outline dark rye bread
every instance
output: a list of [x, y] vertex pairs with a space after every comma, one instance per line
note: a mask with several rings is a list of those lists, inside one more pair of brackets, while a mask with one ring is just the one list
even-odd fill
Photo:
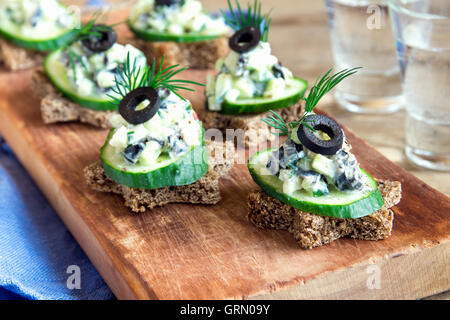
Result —
[[227, 36], [209, 41], [185, 43], [167, 42], [152, 42], [134, 38], [129, 39], [129, 43], [142, 51], [150, 62], [155, 58], [159, 62], [164, 55], [164, 66], [179, 65], [196, 69], [214, 69], [216, 62], [219, 58], [224, 57], [228, 54], [229, 50]]
[[258, 227], [272, 229], [285, 230], [291, 233], [297, 241], [300, 247], [304, 249], [311, 249], [329, 243], [342, 237], [348, 237], [365, 240], [379, 240], [388, 238], [391, 233], [394, 215], [390, 208], [399, 203], [401, 198], [401, 182], [391, 181], [377, 180], [378, 186], [385, 203], [383, 207], [379, 210], [370, 215], [361, 218], [353, 219], [345, 219], [328, 217], [305, 212], [283, 203], [260, 190], [250, 193], [248, 197], [248, 220]]
[[[205, 106], [193, 106], [203, 124], [206, 129], [218, 129], [225, 137], [227, 129], [237, 130], [242, 129], [245, 135], [244, 142], [246, 147], [256, 146], [260, 143], [273, 140], [275, 137], [270, 131], [270, 127], [262, 121], [262, 118], [266, 118], [272, 114], [270, 112], [266, 113], [254, 115], [227, 115], [216, 112], [209, 111]], [[302, 105], [299, 103], [290, 107], [277, 110], [275, 111], [287, 122], [293, 121], [299, 119], [303, 113]]]
[[40, 106], [43, 121], [47, 124], [62, 122], [78, 121], [90, 124], [97, 127], [106, 128], [110, 128], [109, 116], [116, 111], [99, 111], [82, 107], [64, 97], [50, 81], [43, 69], [40, 68], [33, 70], [32, 75], [31, 87], [33, 91], [41, 100]]
[[88, 185], [93, 189], [97, 191], [115, 193], [121, 195], [125, 201], [125, 206], [129, 207], [134, 212], [143, 212], [158, 206], [162, 206], [171, 203], [213, 204], [218, 203], [221, 199], [219, 187], [219, 178], [226, 176], [233, 166], [234, 160], [234, 148], [233, 144], [228, 142], [224, 143], [212, 142], [207, 141], [209, 167], [207, 173], [199, 180], [190, 185], [182, 186], [167, 187], [151, 190], [132, 188], [119, 184], [107, 177], [105, 173], [101, 162], [94, 163], [85, 168], [84, 172]]
[[45, 54], [41, 52], [29, 50], [17, 46], [1, 38], [0, 39], [0, 63], [3, 63], [6, 67], [8, 69], [12, 71], [16, 71], [28, 69], [42, 64]]

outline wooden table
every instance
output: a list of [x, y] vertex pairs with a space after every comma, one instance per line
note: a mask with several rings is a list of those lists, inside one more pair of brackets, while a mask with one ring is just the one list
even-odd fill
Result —
[[[438, 221], [426, 229], [419, 214], [428, 212], [425, 206], [413, 211], [406, 200], [401, 207], [410, 208], [412, 221], [406, 219], [399, 206], [396, 234], [384, 243], [344, 241], [310, 251], [300, 252], [290, 236], [277, 232], [270, 233], [271, 238], [250, 226], [244, 219], [242, 204], [250, 186], [248, 180], [236, 184], [237, 177], [241, 178], [242, 168], [235, 168], [230, 179], [225, 181], [223, 208], [212, 215], [208, 208], [197, 208], [201, 214], [191, 216], [182, 214], [187, 207], [176, 205], [162, 209], [156, 209], [150, 214], [132, 216], [119, 204], [120, 200], [109, 195], [94, 194], [86, 188], [81, 172], [83, 167], [98, 157], [98, 148], [104, 140], [105, 132], [77, 124], [46, 126], [42, 124], [37, 109], [28, 107], [36, 105], [36, 100], [26, 94], [30, 74], [5, 75], [12, 92], [3, 91], [4, 99], [0, 103], [4, 116], [0, 118], [0, 129], [14, 150], [105, 279], [119, 298], [210, 297], [243, 298], [415, 298], [436, 293], [449, 287], [448, 259], [449, 251], [445, 213], [440, 209], [430, 212]], [[266, 9], [274, 8], [271, 41], [275, 54], [296, 74], [312, 81], [333, 65], [329, 48], [328, 26], [323, 1], [275, 0], [263, 0]], [[320, 106], [373, 145], [392, 160], [411, 171], [439, 190], [449, 195], [449, 175], [418, 170], [407, 165], [403, 157], [403, 114], [399, 113], [391, 116], [365, 116], [349, 114], [337, 108], [331, 97]], [[199, 267], [192, 273], [184, 274], [185, 260], [178, 260], [164, 269], [176, 254], [187, 258], [185, 251], [204, 260], [189, 260], [194, 266], [204, 261], [223, 267], [218, 274], [212, 275], [216, 282], [204, 279]], [[379, 265], [384, 280], [390, 284], [381, 290], [367, 290], [367, 263]], [[344, 268], [326, 271], [329, 259], [328, 250], [338, 250], [337, 260], [346, 258], [355, 262]], [[420, 198], [419, 193], [431, 190], [410, 176], [421, 189], [409, 188], [413, 198]], [[221, 250], [219, 255], [203, 257], [197, 248], [201, 241], [205, 242], [204, 252], [217, 252], [216, 247]], [[241, 290], [235, 285], [236, 275], [230, 274], [227, 268], [250, 279], [244, 279]], [[228, 239], [220, 230], [228, 230], [230, 234], [245, 235], [243, 242]], [[209, 10], [217, 10], [226, 1], [204, 1]], [[162, 244], [161, 255], [168, 254], [170, 258], [155, 264], [152, 257], [157, 255]], [[177, 247], [175, 251], [165, 250], [164, 243], [191, 244]], [[322, 252], [325, 257], [318, 265], [306, 263]], [[440, 202], [434, 201], [434, 208], [442, 208], [444, 201], [448, 209], [448, 199], [440, 195]], [[236, 208], [232, 195], [238, 188], [241, 207]], [[396, 167], [387, 174], [402, 178], [402, 169]], [[163, 277], [155, 272], [162, 269], [179, 271]], [[370, 255], [372, 248], [385, 245], [376, 257]], [[64, 147], [66, 139], [71, 139], [73, 147], [68, 153]], [[414, 231], [421, 243], [406, 241]], [[55, 149], [51, 156], [41, 150], [44, 145]], [[282, 270], [290, 258], [295, 260], [290, 270]], [[185, 280], [187, 285], [180, 282], [174, 288], [173, 280], [178, 276]], [[398, 246], [399, 242], [409, 244], [400, 251], [388, 246]], [[162, 235], [166, 242], [150, 242], [157, 235]], [[18, 104], [12, 104], [13, 96], [24, 95]], [[367, 165], [373, 158], [368, 155], [360, 155]], [[320, 269], [320, 276], [303, 269]], [[366, 150], [365, 143], [360, 141], [355, 147]], [[271, 257], [266, 248], [270, 243], [273, 248]], [[264, 279], [275, 274], [280, 276], [274, 280]], [[293, 275], [301, 272], [309, 274], [294, 278]], [[100, 231], [108, 226], [112, 228], [109, 233]], [[250, 248], [251, 253], [241, 252], [243, 247]], [[380, 132], [375, 128], [386, 127], [386, 131]], [[277, 267], [269, 273], [264, 268]], [[416, 291], [417, 287], [421, 288], [421, 296]], [[199, 290], [198, 280], [204, 285]], [[379, 159], [383, 164], [388, 165], [386, 160]], [[371, 154], [381, 157], [372, 149]], [[351, 133], [348, 138], [357, 139]], [[140, 270], [132, 269], [139, 264]], [[191, 233], [184, 235], [185, 229]], [[254, 268], [260, 271], [255, 275]]]

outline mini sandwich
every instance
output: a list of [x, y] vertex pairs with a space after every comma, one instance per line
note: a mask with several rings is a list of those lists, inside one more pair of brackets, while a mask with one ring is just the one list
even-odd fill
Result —
[[115, 100], [119, 113], [111, 117], [112, 128], [104, 145], [101, 149], [100, 161], [91, 165], [85, 169], [85, 175], [88, 183], [94, 190], [119, 194], [124, 198], [126, 206], [135, 212], [142, 212], [149, 208], [176, 202], [204, 204], [216, 204], [220, 199], [219, 178], [225, 176], [232, 167], [234, 158], [234, 146], [230, 143], [205, 142], [203, 125], [192, 108], [191, 103], [180, 96], [178, 90], [192, 90], [186, 85], [199, 83], [171, 78], [186, 69], [176, 69], [176, 65], [163, 69], [154, 59], [152, 67], [138, 67], [136, 63], [132, 64], [128, 61], [117, 78], [114, 90], [116, 94]]
[[227, 41], [231, 31], [221, 16], [214, 16], [203, 11], [201, 2], [196, 0], [139, 0], [136, 5], [131, 8], [128, 24], [135, 37], [131, 42], [145, 53], [148, 58], [156, 58], [159, 62], [164, 55], [166, 65], [173, 65], [177, 64], [200, 69], [213, 69], [217, 59], [226, 55], [228, 51]]
[[305, 100], [305, 113], [299, 120], [287, 123], [275, 113], [264, 121], [279, 131], [279, 135], [285, 135], [289, 138], [278, 148], [264, 150], [251, 156], [248, 161], [248, 168], [253, 179], [262, 189], [251, 193], [248, 198], [248, 219], [258, 227], [285, 230], [292, 233], [301, 248], [308, 249], [329, 243], [341, 237], [349, 237], [366, 240], [376, 240], [385, 239], [391, 235], [394, 214], [391, 208], [400, 202], [401, 194], [400, 182], [376, 180], [368, 173], [361, 169], [341, 128], [334, 120], [326, 116], [312, 113], [320, 98], [346, 77], [356, 72], [356, 68], [342, 71], [330, 77], [331, 70], [316, 83]]
[[260, 121], [270, 109], [280, 109], [283, 120], [290, 121], [296, 119], [301, 115], [301, 106], [299, 102], [302, 98], [307, 88], [307, 81], [294, 77], [291, 71], [282, 65], [278, 59], [271, 52], [271, 48], [268, 40], [269, 28], [271, 20], [268, 14], [263, 16], [261, 12], [261, 2], [255, 0], [254, 5], [248, 5], [248, 11], [243, 12], [237, 0], [237, 9], [233, 8], [230, 1], [228, 1], [230, 14], [224, 14], [228, 23], [236, 31], [229, 41], [230, 53], [225, 59], [219, 59], [216, 64], [217, 74], [210, 74], [207, 79], [206, 96], [207, 100], [205, 107], [197, 110], [206, 128], [217, 128], [225, 132], [226, 129], [242, 129], [246, 132], [250, 130], [257, 132], [257, 138], [250, 138], [246, 140], [247, 144], [255, 144], [271, 138], [268, 126]]
[[66, 7], [55, 0], [2, 0], [0, 3], [0, 63], [2, 63], [10, 70], [14, 71], [27, 69], [41, 64], [46, 52], [57, 49], [73, 40], [76, 35], [76, 28], [79, 23], [78, 18]]
[[44, 122], [48, 124], [58, 122], [78, 121], [104, 128], [110, 128], [109, 118], [111, 114], [117, 113], [117, 106], [112, 103], [113, 88], [115, 84], [115, 79], [121, 72], [128, 56], [141, 68], [147, 66], [147, 60], [143, 53], [129, 44], [125, 45], [117, 43], [117, 35], [112, 27], [94, 23], [100, 17], [97, 13], [84, 27], [79, 30], [75, 40], [61, 48], [49, 54], [44, 61], [44, 69], [34, 69], [32, 79], [32, 89], [41, 99], [41, 111]]

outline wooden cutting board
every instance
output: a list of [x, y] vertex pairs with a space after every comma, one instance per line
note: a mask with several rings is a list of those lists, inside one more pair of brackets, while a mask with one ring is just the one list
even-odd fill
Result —
[[[377, 178], [401, 181], [403, 190], [402, 202], [394, 208], [395, 216], [392, 236], [388, 240], [374, 242], [348, 239], [341, 239], [329, 245], [306, 251], [299, 248], [291, 235], [281, 231], [266, 231], [257, 229], [246, 220], [246, 199], [248, 192], [257, 187], [250, 178], [245, 165], [235, 165], [228, 178], [221, 181], [223, 200], [216, 206], [172, 204], [140, 214], [133, 214], [125, 207], [120, 196], [94, 192], [86, 185], [82, 169], [99, 158], [99, 150], [108, 132], [77, 123], [50, 125], [44, 125], [40, 117], [39, 102], [29, 90], [30, 72], [10, 73], [0, 70], [0, 131], [22, 163], [34, 179], [115, 294], [119, 299], [184, 299], [301, 298], [419, 298], [450, 289], [449, 262], [450, 199], [391, 162], [347, 129], [346, 134], [363, 168]], [[203, 104], [203, 90], [186, 96], [196, 105]], [[205, 80], [205, 72], [190, 71], [184, 76], [201, 82]], [[381, 281], [379, 289], [369, 289], [366, 283], [375, 277]]]

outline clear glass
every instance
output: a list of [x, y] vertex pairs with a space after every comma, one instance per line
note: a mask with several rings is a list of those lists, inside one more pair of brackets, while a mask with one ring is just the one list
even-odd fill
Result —
[[397, 51], [403, 78], [403, 86], [406, 109], [406, 155], [415, 164], [432, 169], [450, 171], [450, 0], [393, 0], [389, 2], [390, 7], [392, 24], [397, 44]]
[[389, 13], [386, 0], [326, 0], [326, 4], [329, 18], [330, 34], [333, 54], [337, 69], [341, 69], [359, 66], [364, 67], [358, 73], [339, 84], [335, 91], [335, 98], [340, 105], [351, 112], [368, 113], [388, 113], [398, 111], [402, 106], [402, 94], [400, 69], [397, 61], [395, 43], [389, 18]]

